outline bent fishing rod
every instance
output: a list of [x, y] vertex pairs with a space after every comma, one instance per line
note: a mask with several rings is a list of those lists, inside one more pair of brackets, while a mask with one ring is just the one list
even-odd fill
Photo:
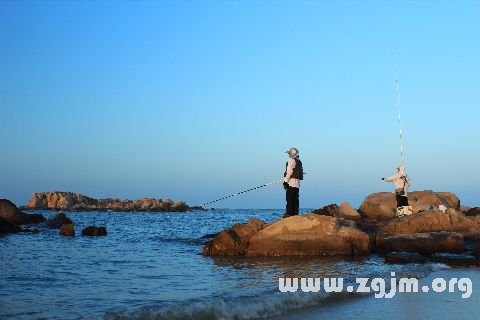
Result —
[[202, 207], [219, 201], [223, 200], [240, 195], [248, 192], [252, 191], [269, 186], [283, 181], [283, 179], [278, 179], [280, 180], [277, 180], [252, 188], [239, 192], [229, 195], [213, 201], [208, 202], [203, 204]]

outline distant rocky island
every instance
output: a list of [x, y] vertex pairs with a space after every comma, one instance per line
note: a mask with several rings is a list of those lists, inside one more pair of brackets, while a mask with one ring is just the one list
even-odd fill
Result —
[[27, 205], [20, 208], [24, 210], [52, 210], [75, 211], [106, 211], [129, 212], [183, 212], [191, 210], [198, 210], [202, 207], [190, 207], [183, 201], [179, 201], [175, 202], [170, 199], [146, 198], [135, 200], [121, 200], [117, 198], [97, 199], [80, 194], [71, 192], [54, 191], [52, 192], [43, 192], [35, 193], [32, 198], [28, 201]]

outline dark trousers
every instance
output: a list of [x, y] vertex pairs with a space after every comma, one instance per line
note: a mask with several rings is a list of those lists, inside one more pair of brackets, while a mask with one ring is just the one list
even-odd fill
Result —
[[396, 196], [397, 208], [400, 207], [405, 206], [409, 206], [408, 199], [406, 195], [402, 195], [398, 193], [396, 193]]
[[297, 215], [299, 212], [299, 188], [291, 187], [289, 186], [286, 191], [286, 213], [289, 215]]

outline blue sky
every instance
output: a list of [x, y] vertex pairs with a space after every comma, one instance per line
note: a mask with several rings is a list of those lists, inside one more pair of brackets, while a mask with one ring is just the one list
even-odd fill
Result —
[[[149, 2], [1, 1], [0, 7], [0, 140], [2, 153], [0, 164], [0, 196], [24, 205], [34, 192], [57, 190], [78, 192], [94, 197], [140, 198], [147, 197], [171, 198], [199, 204], [282, 177], [286, 158], [284, 151], [293, 145], [299, 148], [307, 175], [301, 189], [301, 207], [317, 207], [346, 200], [357, 206], [369, 193], [392, 190], [393, 186], [380, 181], [381, 177], [391, 175], [400, 160], [395, 85], [395, 69], [399, 73], [406, 166], [415, 190], [453, 191], [468, 205], [479, 205], [480, 185], [477, 164], [480, 157], [478, 122], [480, 114], [480, 40], [480, 1], [317, 1], [153, 1]], [[280, 184], [219, 203], [219, 207], [244, 208], [280, 208], [284, 206], [284, 194]]]

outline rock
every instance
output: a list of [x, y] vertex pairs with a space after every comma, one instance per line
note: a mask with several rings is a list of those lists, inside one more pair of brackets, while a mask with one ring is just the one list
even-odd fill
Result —
[[61, 212], [55, 216], [55, 217], [44, 222], [45, 225], [50, 228], [53, 229], [61, 228], [63, 226], [61, 225], [71, 224], [73, 223], [72, 220], [67, 217], [65, 213]]
[[4, 219], [5, 218], [0, 217], [0, 234], [17, 233], [21, 231], [21, 228], [11, 223]]
[[[383, 192], [380, 193], [375, 193], [370, 195], [364, 200], [359, 209], [359, 212], [362, 217], [366, 219], [377, 220], [386, 220], [395, 217], [396, 207], [395, 193]], [[426, 191], [422, 191], [410, 192], [408, 195], [409, 203], [413, 208], [414, 213], [430, 210], [432, 208], [438, 210], [439, 205], [443, 205], [448, 208], [459, 209], [460, 207], [460, 201], [455, 194], [447, 192], [435, 192], [428, 190]]]
[[480, 232], [480, 219], [470, 219], [466, 217], [460, 212], [449, 208], [446, 213], [438, 211], [426, 211], [399, 218], [395, 218], [382, 223], [378, 227], [378, 233], [399, 234], [410, 234], [434, 232], [448, 231], [449, 232], [456, 232], [468, 238], [477, 238]]
[[0, 217], [11, 223], [12, 223], [16, 220], [17, 216], [21, 215], [22, 213], [12, 202], [6, 199], [0, 199]]
[[218, 235], [220, 233], [216, 232], [218, 233], [212, 233], [206, 234], [201, 237], [201, 239], [212, 239]]
[[26, 214], [22, 212], [10, 201], [6, 199], [0, 199], [0, 217], [12, 224], [19, 225], [33, 224], [42, 222], [46, 220], [44, 216], [40, 214]]
[[328, 216], [347, 219], [352, 220], [359, 220], [361, 217], [359, 213], [347, 202], [343, 202], [339, 207], [335, 204], [331, 204], [324, 207], [320, 209], [315, 210], [311, 213]]
[[250, 239], [251, 237], [264, 227], [265, 223], [263, 221], [256, 219], [250, 219], [248, 223], [244, 224], [236, 224], [229, 229], [222, 231], [215, 236], [213, 240], [206, 244], [203, 248], [203, 255], [221, 256], [225, 255], [230, 256], [244, 255]]
[[422, 255], [417, 253], [407, 252], [390, 252], [392, 253], [387, 253], [385, 256], [385, 262], [391, 264], [406, 264], [411, 263], [422, 264], [427, 262], [428, 260], [426, 257]]
[[314, 210], [312, 213], [326, 216], [335, 217], [339, 210], [339, 207], [335, 204], [331, 204], [322, 208]]
[[176, 212], [183, 212], [188, 210], [188, 207], [186, 203], [182, 201], [178, 201], [180, 202], [175, 202], [171, 207], [171, 211]]
[[473, 207], [475, 208], [471, 208], [467, 211], [466, 211], [465, 215], [468, 216], [479, 216], [480, 214], [480, 207]]
[[68, 192], [55, 191], [53, 192], [45, 192], [35, 193], [32, 198], [28, 201], [27, 207], [31, 209], [45, 209], [56, 210], [71, 210], [75, 206], [81, 205], [82, 207], [86, 207], [90, 205], [98, 205], [98, 200], [79, 194]]
[[346, 256], [357, 256], [368, 255], [370, 251], [368, 235], [357, 229], [339, 226], [337, 218], [315, 214], [294, 216], [274, 222], [270, 224], [251, 237], [247, 248], [245, 251], [245, 256]]
[[107, 235], [107, 231], [105, 227], [88, 226], [82, 230], [82, 236], [105, 236]]
[[473, 208], [467, 206], [461, 205], [460, 206], [459, 211], [460, 211], [465, 214], [471, 209]]
[[73, 222], [68, 224], [63, 224], [60, 229], [59, 234], [63, 236], [75, 236], [75, 231]]
[[355, 220], [359, 220], [361, 217], [358, 211], [357, 211], [347, 202], [342, 202], [339, 208], [339, 212], [337, 216], [345, 219]]
[[464, 251], [464, 239], [460, 234], [451, 232], [433, 232], [429, 233], [405, 234], [377, 234], [376, 247], [378, 253], [383, 254], [394, 252], [414, 252], [424, 254], [430, 254], [440, 252], [446, 252], [459, 253]]
[[462, 254], [442, 253], [436, 253], [430, 257], [432, 261], [446, 264], [450, 266], [463, 267], [475, 267], [479, 266], [479, 262], [475, 256], [467, 254]]
[[35, 193], [28, 203], [26, 208], [31, 209], [67, 210], [70, 211], [118, 211], [122, 212], [135, 211], [143, 211], [162, 212], [166, 211], [181, 212], [187, 211], [191, 209], [184, 201], [174, 202], [170, 199], [163, 200], [154, 198], [145, 198], [137, 200], [120, 200], [116, 198], [98, 199], [91, 198], [80, 194], [69, 192], [53, 191], [55, 192], [45, 192]]

